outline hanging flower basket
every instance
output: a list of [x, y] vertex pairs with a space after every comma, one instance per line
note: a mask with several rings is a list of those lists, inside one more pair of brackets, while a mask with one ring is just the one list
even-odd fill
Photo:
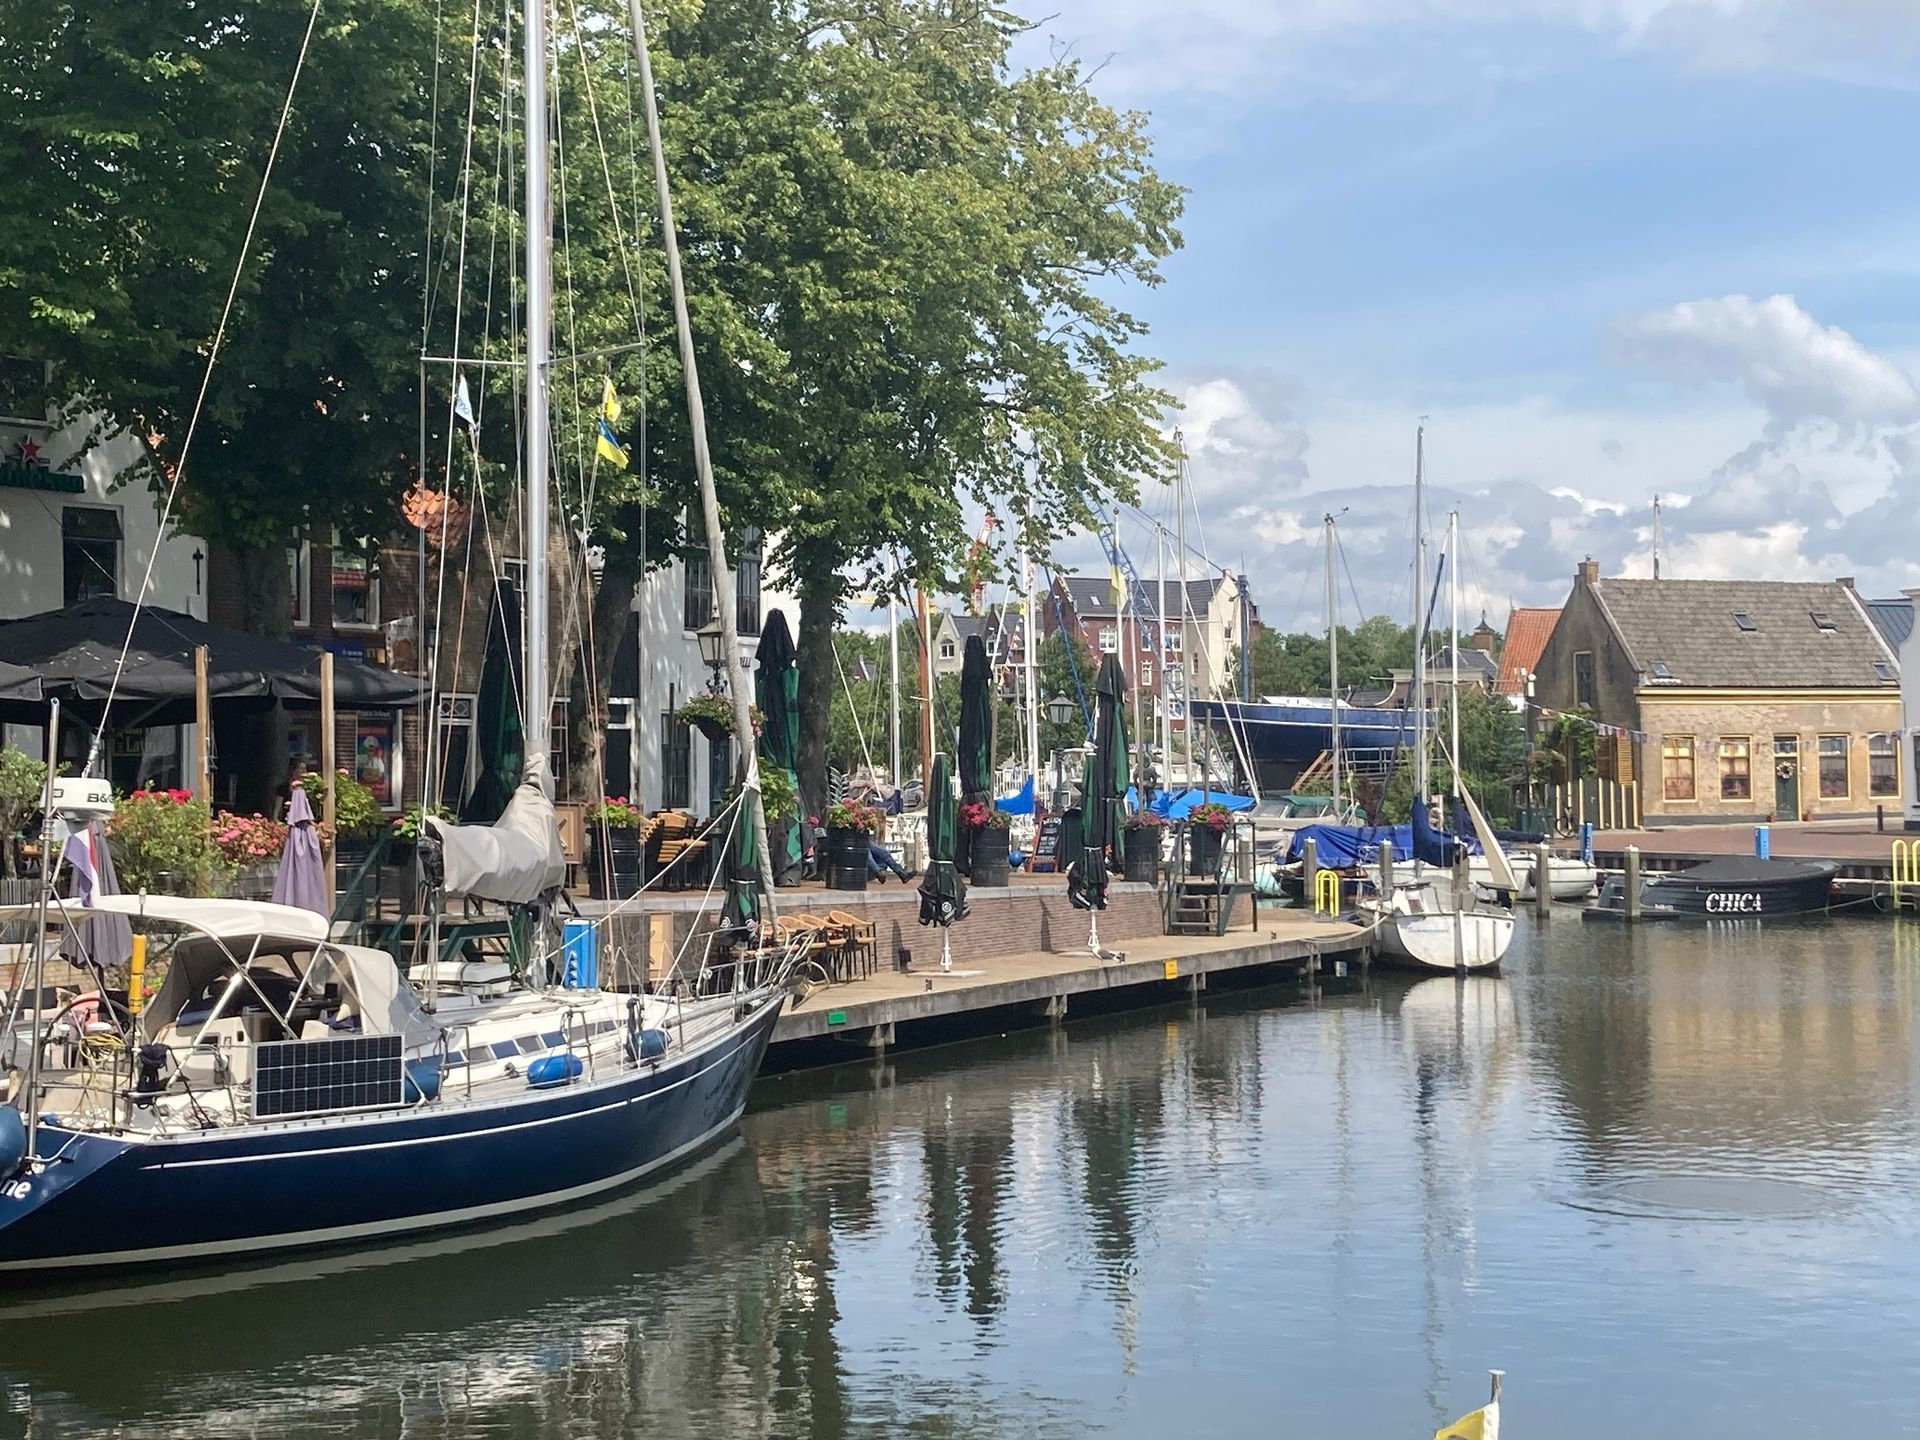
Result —
[[[701, 694], [688, 699], [675, 713], [676, 719], [698, 730], [710, 742], [718, 742], [733, 735], [735, 727], [732, 700], [725, 695]], [[749, 706], [749, 715], [755, 737], [759, 737], [764, 729], [764, 715], [755, 707]]]

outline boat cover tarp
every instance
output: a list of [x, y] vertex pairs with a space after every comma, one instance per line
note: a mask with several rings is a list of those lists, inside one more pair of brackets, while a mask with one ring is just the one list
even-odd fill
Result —
[[1425, 798], [1416, 796], [1412, 808], [1412, 822], [1411, 827], [1413, 858], [1418, 862], [1444, 868], [1451, 867], [1462, 848], [1461, 843], [1446, 832], [1433, 830], [1429, 817], [1429, 805]]
[[1034, 813], [1035, 803], [1035, 781], [1030, 775], [1016, 795], [996, 799], [994, 808], [1011, 815], [1030, 815]]
[[1731, 856], [1710, 860], [1682, 871], [1647, 877], [1651, 880], [1681, 880], [1711, 884], [1737, 885], [1808, 880], [1836, 874], [1839, 868], [1833, 861], [1778, 859], [1761, 859], [1753, 857]]
[[1315, 842], [1317, 862], [1323, 867], [1341, 868], [1378, 863], [1380, 846], [1383, 841], [1391, 843], [1396, 857], [1407, 858], [1412, 852], [1412, 831], [1409, 825], [1354, 827], [1326, 824], [1306, 826], [1291, 833], [1285, 863], [1297, 863], [1303, 858], [1306, 841]]
[[528, 757], [523, 777], [498, 820], [491, 825], [460, 825], [429, 814], [426, 821], [443, 849], [445, 893], [450, 897], [470, 897], [505, 904], [529, 904], [564, 884], [565, 866], [545, 756], [536, 752]]
[[1176, 791], [1162, 791], [1151, 800], [1149, 808], [1168, 820], [1184, 819], [1197, 807], [1204, 803], [1216, 803], [1231, 812], [1240, 812], [1252, 809], [1256, 803], [1254, 798], [1217, 789], [1188, 788]]

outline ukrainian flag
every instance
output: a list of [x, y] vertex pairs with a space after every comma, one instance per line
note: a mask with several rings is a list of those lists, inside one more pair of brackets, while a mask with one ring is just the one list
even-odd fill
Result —
[[628, 463], [628, 452], [619, 441], [613, 427], [620, 419], [621, 407], [610, 377], [605, 379], [599, 417], [596, 423], [596, 451], [598, 456], [624, 469]]
[[1436, 1432], [1433, 1440], [1498, 1440], [1499, 1428], [1499, 1406], [1497, 1400], [1460, 1418]]

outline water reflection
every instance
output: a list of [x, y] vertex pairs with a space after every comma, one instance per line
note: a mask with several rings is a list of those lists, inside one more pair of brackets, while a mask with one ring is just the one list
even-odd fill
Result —
[[1919, 1403], [1902, 1316], [1920, 1301], [1920, 1167], [1912, 1031], [1920, 926], [1865, 921], [1751, 931], [1600, 927], [1558, 917], [1542, 932], [1525, 925], [1504, 977], [1381, 979], [1343, 991], [1212, 994], [1198, 1004], [764, 1083], [735, 1143], [657, 1192], [485, 1234], [98, 1291], [13, 1296], [0, 1312], [0, 1428], [39, 1435], [706, 1436], [1419, 1434], [1478, 1400], [1490, 1365], [1510, 1371], [1510, 1424], [1572, 1440], [1631, 1433], [1897, 1433]]

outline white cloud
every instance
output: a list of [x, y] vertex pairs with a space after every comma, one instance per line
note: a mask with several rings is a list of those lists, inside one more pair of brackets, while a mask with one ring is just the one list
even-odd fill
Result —
[[1691, 301], [1621, 320], [1615, 328], [1614, 342], [1621, 360], [1654, 369], [1686, 385], [1736, 384], [1767, 412], [1771, 426], [1781, 434], [1809, 421], [1822, 420], [1848, 427], [1909, 423], [1920, 418], [1920, 397], [1911, 378], [1895, 363], [1870, 351], [1843, 329], [1820, 324], [1787, 294], [1757, 300], [1737, 294], [1715, 299]]

